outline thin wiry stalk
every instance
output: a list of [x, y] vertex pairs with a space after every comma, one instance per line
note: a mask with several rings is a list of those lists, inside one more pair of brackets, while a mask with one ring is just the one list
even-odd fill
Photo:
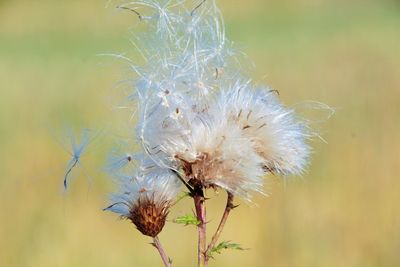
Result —
[[194, 195], [194, 190], [185, 180], [179, 172], [173, 169], [170, 170], [175, 173], [178, 178], [185, 186], [189, 191], [190, 194]]
[[206, 266], [209, 259], [209, 252], [213, 249], [217, 242], [222, 232], [229, 215], [230, 211], [236, 207], [233, 203], [234, 196], [231, 192], [227, 192], [227, 201], [225, 209], [219, 225], [217, 229], [212, 238], [212, 239], [205, 252], [205, 258]]
[[134, 13], [138, 16], [139, 20], [143, 20], [143, 18], [141, 14], [137, 11], [135, 9], [124, 6], [117, 6], [117, 8], [122, 9], [128, 10]]
[[73, 162], [71, 166], [71, 168], [70, 166], [65, 174], [63, 183], [64, 185], [64, 189], [67, 189], [68, 184], [67, 183], [68, 177], [72, 171], [77, 165], [79, 162], [79, 157], [76, 157], [74, 156]]
[[165, 267], [170, 267], [172, 266], [171, 261], [166, 254], [164, 249], [163, 248], [159, 239], [157, 235], [156, 237], [153, 238], [153, 245], [158, 251], [161, 257]]
[[206, 263], [205, 253], [206, 249], [206, 213], [205, 200], [202, 189], [198, 189], [200, 190], [196, 190], [196, 194], [193, 196], [195, 207], [197, 218], [200, 222], [198, 226], [198, 267], [203, 267], [207, 266]]
[[191, 16], [193, 16], [197, 9], [199, 9], [206, 1], [207, 0], [202, 0], [191, 12]]

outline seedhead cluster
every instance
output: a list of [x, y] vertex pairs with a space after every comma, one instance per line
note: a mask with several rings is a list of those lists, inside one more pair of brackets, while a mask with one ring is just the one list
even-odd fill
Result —
[[[157, 237], [164, 227], [168, 213], [183, 186], [194, 200], [196, 218], [185, 217], [185, 224], [195, 224], [199, 230], [198, 266], [206, 266], [212, 253], [221, 248], [238, 248], [232, 243], [216, 243], [230, 211], [234, 208], [233, 201], [235, 195], [249, 202], [254, 192], [263, 192], [263, 185], [267, 174], [286, 175], [297, 175], [302, 173], [307, 164], [310, 153], [308, 142], [314, 135], [306, 121], [296, 115], [294, 109], [284, 106], [280, 101], [278, 92], [267, 87], [257, 86], [245, 73], [243, 66], [246, 62], [242, 53], [234, 48], [231, 42], [227, 40], [222, 16], [214, 0], [204, 0], [196, 3], [192, 0], [140, 0], [122, 3], [117, 7], [126, 12], [132, 12], [136, 21], [146, 29], [144, 33], [135, 33], [132, 42], [141, 60], [131, 59], [121, 55], [114, 55], [128, 62], [132, 75], [129, 79], [131, 91], [125, 101], [134, 111], [132, 116], [137, 118], [136, 134], [125, 141], [140, 144], [140, 149], [119, 155], [113, 152], [107, 169], [117, 180], [120, 185], [120, 191], [112, 195], [108, 210], [130, 220], [142, 234], [152, 237], [166, 266], [172, 265], [163, 250]], [[206, 222], [205, 214], [206, 192], [209, 188], [227, 191], [227, 204], [219, 227], [207, 247], [205, 226]]]

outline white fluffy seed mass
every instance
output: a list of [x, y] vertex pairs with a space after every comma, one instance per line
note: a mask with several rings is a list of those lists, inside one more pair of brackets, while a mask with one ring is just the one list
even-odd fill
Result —
[[135, 10], [140, 16], [139, 23], [145, 24], [148, 31], [141, 36], [136, 34], [134, 42], [144, 65], [134, 65], [134, 58], [128, 61], [133, 72], [134, 89], [129, 98], [133, 107], [137, 107], [136, 113], [139, 121], [137, 128], [137, 139], [149, 160], [165, 173], [180, 172], [185, 180], [190, 184], [199, 183], [205, 187], [219, 187], [249, 200], [252, 192], [261, 192], [266, 174], [271, 173], [283, 175], [300, 174], [306, 166], [310, 151], [307, 141], [311, 135], [305, 122], [299, 119], [293, 110], [282, 105], [277, 93], [266, 88], [260, 88], [244, 75], [241, 67], [243, 62], [242, 53], [234, 49], [226, 37], [222, 16], [216, 5], [214, 0], [205, 1], [194, 9], [193, 1], [175, 0], [144, 0], [135, 2], [127, 2], [123, 7]]
[[114, 212], [126, 218], [128, 218], [134, 207], [142, 200], [150, 200], [157, 205], [169, 205], [177, 195], [181, 188], [181, 183], [178, 179], [175, 174], [168, 170], [163, 169], [153, 164], [148, 159], [142, 161], [135, 175], [126, 175], [120, 174], [117, 178], [120, 188], [118, 193], [111, 195], [110, 200], [111, 205], [105, 209]]
[[300, 174], [306, 165], [308, 158], [310, 149], [305, 140], [312, 136], [308, 133], [306, 124], [297, 118], [293, 110], [284, 107], [280, 102], [277, 96], [277, 92], [272, 90], [267, 90], [263, 88], [253, 89], [245, 84], [221, 92], [218, 101], [218, 108], [216, 112], [221, 114], [230, 124], [238, 126], [242, 131], [242, 135], [250, 140], [253, 148], [259, 156], [263, 157], [263, 166], [266, 171], [285, 175], [290, 174]]
[[306, 130], [306, 125], [296, 118], [293, 110], [284, 107], [279, 101], [275, 92], [265, 89], [253, 89], [248, 84], [244, 83], [220, 91], [205, 110], [195, 111], [185, 105], [179, 106], [180, 117], [176, 118], [172, 115], [165, 116], [166, 112], [163, 108], [159, 108], [160, 113], [153, 113], [154, 119], [150, 118], [145, 128], [147, 139], [152, 141], [146, 145], [152, 148], [148, 152], [162, 165], [171, 166], [175, 169], [183, 169], [188, 180], [193, 178], [201, 181], [204, 186], [218, 186], [246, 199], [250, 199], [250, 192], [255, 191], [261, 192], [265, 173], [275, 173], [284, 175], [301, 173], [305, 166], [309, 155], [309, 148], [306, 141], [309, 136]]

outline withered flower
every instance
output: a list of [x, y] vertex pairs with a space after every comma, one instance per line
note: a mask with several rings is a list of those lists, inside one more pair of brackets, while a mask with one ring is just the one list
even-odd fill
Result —
[[111, 196], [112, 204], [105, 209], [114, 212], [131, 221], [142, 234], [152, 237], [156, 237], [162, 230], [165, 224], [172, 202], [180, 190], [181, 184], [173, 172], [169, 170], [160, 168], [155, 166], [148, 166], [140, 168], [141, 172], [132, 178], [125, 176], [121, 178], [120, 192]]

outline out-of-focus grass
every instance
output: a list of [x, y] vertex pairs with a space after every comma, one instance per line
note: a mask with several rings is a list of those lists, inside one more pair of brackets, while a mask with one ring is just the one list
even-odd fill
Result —
[[[268, 189], [272, 196], [255, 198], [260, 207], [240, 206], [229, 220], [223, 239], [238, 242], [251, 249], [243, 252], [230, 252], [218, 257], [213, 266], [363, 266], [400, 266], [400, 183], [395, 172], [400, 163], [400, 33], [400, 6], [394, 1], [277, 1], [249, 0], [245, 2], [220, 0], [226, 18], [229, 37], [237, 42], [257, 64], [253, 77], [278, 89], [283, 100], [290, 105], [307, 100], [317, 100], [337, 107], [337, 114], [324, 126], [322, 134], [329, 144], [317, 142], [312, 166], [304, 178], [269, 184]], [[63, 168], [68, 156], [49, 133], [67, 123], [82, 127], [96, 127], [113, 119], [109, 97], [113, 86], [128, 73], [115, 61], [95, 56], [99, 53], [131, 51], [126, 30], [138, 23], [132, 14], [104, 8], [106, 1], [20, 1], [0, 1], [0, 142], [2, 153], [0, 164], [0, 200], [2, 204], [0, 219], [0, 266], [161, 266], [158, 257], [148, 240], [137, 233], [129, 223], [116, 221], [115, 216], [100, 211], [105, 203], [105, 194], [110, 187], [98, 168], [87, 161], [86, 170], [93, 179], [89, 183], [83, 174], [73, 179], [71, 190], [64, 196], [61, 189]], [[176, 266], [193, 266], [195, 261], [195, 229], [169, 224], [161, 237]], [[210, 230], [216, 226], [218, 212], [223, 206], [222, 193], [210, 209]], [[174, 215], [190, 211], [190, 205], [180, 205]], [[94, 149], [102, 149], [101, 140], [94, 143]], [[92, 153], [89, 157], [102, 161]]]

